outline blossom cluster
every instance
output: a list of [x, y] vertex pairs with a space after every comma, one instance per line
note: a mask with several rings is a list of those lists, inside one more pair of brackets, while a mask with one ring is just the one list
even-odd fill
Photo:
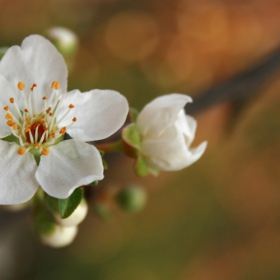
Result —
[[[207, 144], [205, 141], [196, 148], [189, 148], [194, 139], [196, 128], [196, 122], [192, 117], [185, 115], [184, 108], [187, 102], [191, 102], [191, 98], [183, 94], [171, 94], [156, 98], [144, 107], [142, 111], [131, 119], [132, 123], [123, 128], [129, 112], [128, 102], [124, 96], [113, 90], [102, 90], [96, 89], [81, 93], [78, 89], [67, 92], [67, 67], [63, 57], [51, 42], [39, 35], [31, 35], [25, 39], [20, 46], [11, 46], [0, 61], [0, 130], [0, 204], [5, 205], [24, 203], [35, 197], [38, 190], [43, 193], [39, 205], [45, 203], [44, 195], [56, 199], [61, 208], [62, 201], [69, 199], [77, 188], [104, 179], [104, 167], [100, 152], [95, 146], [86, 142], [106, 139], [122, 127], [121, 151], [135, 158], [135, 170], [138, 175], [145, 176], [149, 173], [156, 174], [160, 171], [171, 171], [183, 169], [198, 160], [204, 152]], [[64, 221], [56, 219], [56, 226], [50, 234], [41, 235], [43, 242], [53, 246], [67, 245], [76, 236], [76, 224], [67, 224], [66, 220], [76, 216], [82, 200], [78, 200], [76, 207]], [[34, 209], [43, 210], [41, 206]], [[104, 152], [108, 151], [105, 144]], [[86, 211], [80, 217], [85, 217]], [[63, 139], [68, 135], [68, 140]]]

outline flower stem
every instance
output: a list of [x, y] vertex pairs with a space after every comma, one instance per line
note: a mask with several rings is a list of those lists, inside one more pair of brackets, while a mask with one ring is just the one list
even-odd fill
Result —
[[117, 152], [122, 152], [124, 149], [123, 145], [122, 140], [120, 140], [118, 141], [109, 143], [99, 144], [94, 146], [99, 150], [103, 151], [104, 152], [114, 152], [119, 151]]

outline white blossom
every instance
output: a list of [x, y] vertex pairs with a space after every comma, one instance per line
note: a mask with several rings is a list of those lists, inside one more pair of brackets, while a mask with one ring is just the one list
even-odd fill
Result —
[[183, 169], [196, 161], [201, 157], [205, 150], [208, 142], [203, 142], [196, 148], [190, 148], [195, 136], [196, 127], [196, 123], [195, 119], [185, 114], [184, 109], [185, 103], [193, 101], [189, 96], [181, 94], [171, 94], [156, 98], [144, 107], [137, 118], [136, 125], [140, 133], [141, 141], [140, 153], [145, 159], [149, 166], [158, 170], [167, 171], [173, 171]]
[[[128, 105], [126, 99], [116, 91], [108, 90], [93, 90], [83, 93], [78, 90], [67, 92], [67, 68], [63, 57], [49, 41], [38, 35], [31, 35], [24, 40], [21, 46], [14, 46], [8, 49], [0, 63], [0, 139], [13, 135], [12, 142], [0, 140], [0, 204], [15, 204], [25, 202], [33, 196], [40, 185], [45, 192], [54, 197], [63, 199], [68, 197], [77, 187], [88, 184], [94, 181], [103, 179], [103, 165], [98, 149], [84, 142], [105, 139], [119, 129], [125, 121], [128, 110]], [[74, 139], [61, 141], [66, 132]], [[35, 160], [40, 157], [38, 168]]]

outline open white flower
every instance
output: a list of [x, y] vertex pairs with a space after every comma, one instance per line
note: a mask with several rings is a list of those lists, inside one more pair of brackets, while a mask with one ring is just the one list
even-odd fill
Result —
[[[103, 167], [101, 158], [97, 148], [84, 142], [107, 138], [121, 127], [125, 120], [128, 110], [127, 100], [117, 92], [109, 90], [94, 90], [84, 93], [74, 90], [67, 93], [67, 68], [62, 56], [49, 41], [38, 35], [31, 35], [24, 40], [21, 46], [13, 46], [6, 53], [0, 63], [0, 108], [0, 139], [13, 135], [13, 142], [0, 140], [0, 204], [15, 204], [25, 202], [33, 196], [40, 185], [45, 192], [56, 198], [66, 198], [79, 186], [88, 184], [94, 181], [103, 179]], [[66, 132], [74, 139], [60, 142]], [[41, 155], [38, 168], [33, 155]]]
[[187, 102], [192, 102], [192, 100], [189, 96], [180, 94], [171, 94], [156, 98], [151, 102], [145, 106], [138, 116], [136, 123], [141, 138], [140, 155], [144, 157], [149, 166], [158, 170], [167, 171], [173, 171], [182, 169], [197, 161], [203, 154], [207, 145], [207, 142], [203, 142], [196, 148], [189, 148], [195, 136], [196, 126], [196, 121], [191, 117], [186, 115], [183, 108]]

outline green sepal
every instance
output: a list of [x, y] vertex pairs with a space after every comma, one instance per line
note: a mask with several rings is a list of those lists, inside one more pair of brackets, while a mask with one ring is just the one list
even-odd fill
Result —
[[138, 117], [139, 113], [137, 109], [130, 107], [129, 110], [129, 118], [132, 123], [135, 123]]
[[38, 233], [42, 233], [42, 234], [47, 236], [52, 234], [55, 228], [55, 224], [56, 225], [54, 216], [51, 211], [50, 211], [45, 207], [41, 206], [43, 205], [38, 205], [34, 210], [34, 225], [35, 229]]
[[81, 201], [83, 197], [83, 189], [80, 187], [76, 189], [75, 190], [67, 199], [59, 199], [59, 209], [60, 217], [63, 219], [68, 218], [74, 211], [77, 208]]
[[93, 182], [87, 185], [88, 186], [97, 186], [99, 182], [100, 181], [93, 181]]
[[18, 138], [12, 134], [10, 135], [5, 137], [0, 140], [2, 140], [8, 142], [12, 142], [19, 143]]
[[124, 151], [126, 155], [133, 158], [137, 158], [139, 154], [139, 150], [141, 146], [141, 137], [139, 132], [135, 124], [133, 123], [129, 125], [122, 130], [122, 139], [123, 143]]
[[104, 160], [102, 160], [102, 162], [104, 170], [107, 170], [108, 169], [108, 165], [106, 161]]
[[143, 157], [139, 156], [136, 161], [134, 166], [136, 174], [141, 177], [144, 177], [148, 175], [149, 173], [149, 167], [147, 163]]

